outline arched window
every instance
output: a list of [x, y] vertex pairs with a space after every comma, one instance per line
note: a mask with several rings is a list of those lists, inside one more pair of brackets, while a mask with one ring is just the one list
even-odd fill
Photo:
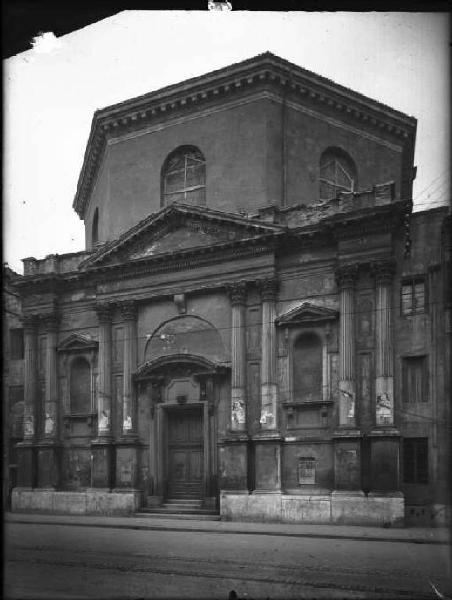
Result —
[[71, 366], [70, 377], [70, 398], [71, 414], [86, 414], [91, 412], [91, 372], [90, 365], [86, 359], [82, 358], [76, 358]]
[[185, 203], [185, 204], [205, 206], [206, 202], [205, 195], [206, 167], [204, 157], [197, 147], [185, 146], [177, 149], [168, 156], [162, 170], [162, 206], [166, 206], [176, 202]]
[[345, 152], [338, 148], [332, 148], [325, 151], [322, 155], [320, 161], [320, 201], [326, 201], [336, 197], [339, 192], [352, 192], [356, 190], [357, 184], [356, 168], [351, 158]]
[[92, 225], [92, 239], [91, 237], [92, 243], [92, 247], [94, 247], [98, 242], [98, 208], [96, 207], [93, 218]]
[[298, 337], [294, 344], [293, 361], [293, 393], [295, 401], [306, 402], [322, 401], [322, 343], [319, 337], [312, 333], [306, 333]]

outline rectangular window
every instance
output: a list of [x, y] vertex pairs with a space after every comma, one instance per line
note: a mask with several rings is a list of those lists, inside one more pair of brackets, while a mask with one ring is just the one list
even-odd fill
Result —
[[315, 459], [312, 457], [300, 457], [298, 463], [298, 482], [300, 485], [305, 484], [315, 484]]
[[24, 360], [24, 342], [23, 329], [19, 328], [10, 329], [10, 356], [11, 360]]
[[428, 438], [407, 438], [403, 440], [403, 464], [404, 482], [414, 484], [428, 484]]
[[402, 283], [401, 292], [401, 311], [402, 315], [408, 315], [424, 313], [426, 310], [426, 295], [425, 282], [423, 278], [417, 278], [415, 279], [407, 280]]
[[421, 356], [417, 357], [408, 357], [403, 359], [402, 368], [402, 383], [403, 387], [402, 391], [403, 403], [421, 403], [428, 402], [428, 381], [427, 358], [426, 356]]

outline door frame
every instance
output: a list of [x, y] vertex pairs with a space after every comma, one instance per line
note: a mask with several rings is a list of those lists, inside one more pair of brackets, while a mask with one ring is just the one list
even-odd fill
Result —
[[158, 404], [156, 412], [156, 418], [154, 418], [154, 430], [156, 429], [154, 437], [154, 455], [157, 459], [154, 463], [155, 485], [155, 492], [162, 502], [167, 495], [168, 487], [168, 412], [182, 411], [197, 407], [201, 409], [201, 413], [203, 433], [203, 460], [202, 491], [203, 501], [209, 496], [208, 481], [211, 469], [210, 451], [209, 442], [210, 438], [209, 425], [209, 418], [207, 402], [198, 402], [181, 406], [170, 404]]
[[206, 403], [202, 402], [192, 403], [181, 405], [168, 404], [161, 406], [164, 412], [164, 424], [161, 430], [163, 434], [160, 443], [160, 450], [165, 444], [165, 451], [161, 454], [165, 454], [165, 462], [162, 470], [163, 478], [165, 482], [164, 497], [166, 497], [168, 492], [168, 487], [169, 475], [168, 471], [169, 467], [169, 447], [168, 424], [168, 417], [169, 413], [181, 413], [193, 411], [195, 408], [200, 415], [202, 430], [203, 470], [201, 487], [202, 491], [202, 500], [206, 497], [208, 492], [207, 485], [207, 477], [210, 472], [209, 449], [209, 437], [208, 424], [206, 427], [206, 419], [208, 419], [208, 414], [206, 410]]

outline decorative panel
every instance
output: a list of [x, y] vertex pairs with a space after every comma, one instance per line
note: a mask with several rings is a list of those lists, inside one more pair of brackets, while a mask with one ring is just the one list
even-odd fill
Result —
[[261, 318], [261, 311], [260, 307], [249, 307], [247, 311], [246, 320], [246, 340], [247, 352], [250, 357], [259, 356], [261, 351], [261, 333], [262, 329]]

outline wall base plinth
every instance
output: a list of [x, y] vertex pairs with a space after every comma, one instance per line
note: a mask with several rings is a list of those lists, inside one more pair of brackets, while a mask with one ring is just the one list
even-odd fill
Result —
[[375, 526], [404, 526], [404, 498], [401, 492], [386, 493], [370, 493], [366, 496], [363, 492], [355, 491], [334, 491], [329, 493], [307, 494], [263, 493], [239, 494], [223, 490], [220, 494], [220, 514], [223, 520], [234, 521], [241, 521], [327, 524], [357, 524]]
[[39, 489], [14, 488], [12, 492], [11, 506], [12, 512], [35, 512], [53, 514], [71, 514], [86, 515], [95, 514], [108, 516], [119, 515], [131, 515], [139, 509], [141, 502], [141, 492], [136, 490], [124, 492], [113, 492], [97, 490], [86, 490], [82, 492], [70, 492]]

